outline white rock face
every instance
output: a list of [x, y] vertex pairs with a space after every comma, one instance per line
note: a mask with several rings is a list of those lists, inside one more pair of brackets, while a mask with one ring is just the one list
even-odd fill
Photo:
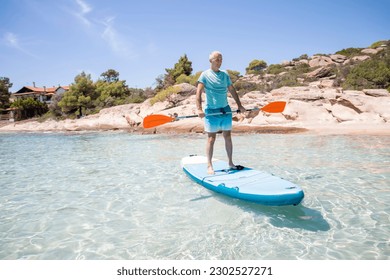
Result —
[[[338, 88], [316, 86], [284, 87], [264, 93], [256, 91], [248, 93], [241, 97], [242, 104], [248, 109], [256, 107], [260, 108], [274, 101], [286, 101], [287, 105], [283, 113], [270, 114], [260, 111], [252, 112], [246, 117], [234, 114], [233, 131], [240, 132], [277, 132], [284, 133], [301, 131], [305, 129], [317, 131], [330, 131], [340, 133], [354, 131], [360, 131], [366, 133], [370, 131], [383, 134], [390, 134], [390, 95], [386, 90], [374, 89], [359, 91], [343, 91]], [[193, 115], [197, 113], [195, 102], [195, 87], [185, 84], [181, 84], [182, 90], [177, 97], [175, 108], [170, 102], [159, 102], [151, 106], [149, 99], [140, 104], [128, 104], [100, 110], [100, 113], [75, 120], [54, 121], [50, 120], [45, 122], [29, 121], [11, 123], [0, 127], [0, 131], [79, 131], [102, 130], [127, 130], [142, 133], [174, 133], [203, 132], [203, 121], [199, 118], [190, 118], [148, 129], [143, 129], [142, 124], [144, 116], [152, 114], [175, 115], [182, 116]], [[237, 108], [234, 100], [229, 97], [229, 102], [232, 108]]]

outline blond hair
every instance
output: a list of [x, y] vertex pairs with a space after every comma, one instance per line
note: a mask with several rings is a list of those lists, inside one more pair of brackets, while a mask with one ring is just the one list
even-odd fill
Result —
[[215, 58], [219, 56], [222, 56], [222, 53], [218, 51], [213, 51], [209, 56], [209, 60], [210, 62]]

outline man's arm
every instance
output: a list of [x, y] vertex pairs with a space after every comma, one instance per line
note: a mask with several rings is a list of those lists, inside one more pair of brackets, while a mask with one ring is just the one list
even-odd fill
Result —
[[196, 96], [196, 105], [198, 112], [199, 117], [203, 118], [205, 116], [204, 112], [202, 108], [202, 93], [204, 89], [204, 84], [199, 82], [197, 87]]
[[230, 85], [228, 88], [228, 89], [236, 103], [238, 107], [238, 111], [239, 109], [241, 113], [245, 113], [246, 111], [246, 110], [242, 105], [239, 97], [233, 85]]

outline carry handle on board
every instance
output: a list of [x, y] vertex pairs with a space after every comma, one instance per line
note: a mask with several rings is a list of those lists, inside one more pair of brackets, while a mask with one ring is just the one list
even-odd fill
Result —
[[[171, 122], [176, 121], [182, 119], [198, 117], [200, 115], [193, 115], [174, 117], [167, 116], [165, 115], [156, 114], [154, 115], [150, 115], [145, 117], [143, 123], [143, 127], [146, 128], [151, 128]], [[286, 105], [286, 101], [275, 101], [277, 102], [272, 102], [261, 108], [258, 108], [248, 109], [245, 111], [256, 111], [260, 110], [269, 113], [279, 113], [283, 112]], [[207, 116], [226, 114], [231, 114], [235, 112], [238, 113], [241, 111], [237, 110], [233, 112], [227, 112], [225, 113], [221, 112], [209, 114]]]

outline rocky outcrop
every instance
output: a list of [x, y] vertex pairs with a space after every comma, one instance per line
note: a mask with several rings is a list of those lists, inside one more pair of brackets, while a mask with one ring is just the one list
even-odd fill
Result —
[[322, 66], [322, 67], [316, 69], [311, 72], [307, 73], [306, 72], [306, 77], [311, 78], [322, 78], [327, 77], [331, 75], [331, 68], [326, 66]]
[[[296, 79], [303, 86], [278, 88], [268, 91], [256, 91], [248, 92], [240, 98], [246, 108], [262, 107], [273, 101], [286, 101], [287, 105], [283, 113], [271, 114], [261, 111], [253, 111], [245, 115], [237, 114], [233, 116], [234, 131], [239, 132], [286, 133], [310, 130], [322, 130], [344, 132], [350, 130], [390, 134], [390, 99], [389, 92], [384, 89], [365, 89], [361, 91], [343, 90], [336, 86], [334, 70], [338, 66], [353, 62], [369, 60], [373, 56], [385, 49], [386, 45], [374, 49], [370, 48], [361, 50], [357, 55], [349, 58], [341, 54], [305, 56], [289, 61], [284, 61], [274, 74], [255, 75], [251, 74], [245, 75], [238, 80], [244, 84], [248, 83], [252, 88], [274, 88], [276, 81], [281, 79], [295, 66], [305, 64], [302, 68], [311, 67], [310, 71]], [[199, 118], [189, 118], [148, 129], [144, 129], [142, 124], [145, 117], [152, 114], [160, 114], [174, 116], [196, 115], [195, 96], [196, 88], [191, 85], [184, 83], [175, 86], [174, 94], [167, 97], [165, 101], [152, 104], [149, 99], [140, 104], [130, 104], [104, 109], [97, 114], [74, 120], [55, 121], [51, 120], [43, 122], [33, 121], [27, 121], [12, 123], [0, 123], [0, 131], [78, 131], [101, 130], [126, 130], [139, 133], [171, 133], [188, 132], [203, 133], [203, 121]], [[232, 108], [236, 108], [235, 102], [229, 97]]]
[[309, 62], [309, 66], [312, 67], [325, 66], [336, 63], [329, 57], [327, 56], [313, 56], [311, 60]]
[[[251, 112], [246, 115], [234, 115], [233, 124], [235, 132], [255, 133], [294, 133], [308, 130], [321, 131], [327, 130], [342, 133], [348, 131], [361, 131], [365, 133], [372, 131], [390, 134], [390, 94], [385, 90], [344, 91], [340, 88], [312, 86], [284, 87], [267, 92], [252, 91], [242, 96], [241, 100], [244, 106], [249, 109], [256, 107], [261, 108], [272, 101], [286, 101], [287, 105], [283, 113], [271, 114], [260, 111]], [[153, 105], [147, 100], [140, 104], [130, 104], [118, 106], [101, 110], [99, 114], [88, 116], [80, 119], [72, 120], [39, 122], [35, 121], [14, 123], [0, 127], [0, 131], [80, 131], [103, 130], [125, 130], [137, 133], [203, 133], [203, 121], [199, 118], [189, 118], [148, 129], [143, 129], [142, 122], [144, 117], [151, 114], [176, 115], [182, 116], [196, 114], [195, 95], [195, 87], [183, 83], [178, 95], [171, 97], [177, 99], [176, 106], [172, 107], [169, 101], [158, 102]], [[232, 108], [236, 107], [234, 100], [229, 97], [229, 102]]]
[[333, 65], [342, 64], [346, 64], [350, 63], [354, 61], [364, 61], [370, 59], [372, 54], [374, 55], [384, 50], [384, 47], [379, 47], [377, 48], [367, 48], [360, 51], [361, 55], [357, 55], [349, 59], [345, 56], [340, 54], [322, 55], [314, 55], [308, 59], [304, 59], [289, 61], [284, 61], [280, 64], [286, 67], [290, 67], [295, 66], [301, 64], [307, 64], [311, 67], [325, 67]]

